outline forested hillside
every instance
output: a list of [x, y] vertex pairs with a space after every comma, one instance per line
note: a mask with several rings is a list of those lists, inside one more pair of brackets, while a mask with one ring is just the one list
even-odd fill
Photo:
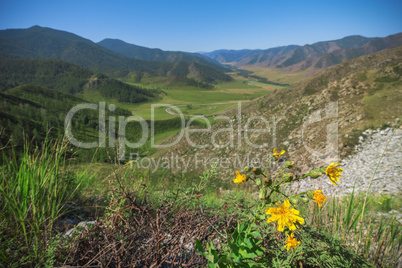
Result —
[[[15, 152], [19, 153], [23, 151], [24, 142], [32, 140], [34, 144], [38, 144], [42, 143], [47, 139], [61, 139], [65, 134], [65, 130], [66, 117], [69, 111], [74, 107], [88, 102], [80, 98], [50, 89], [38, 86], [28, 85], [23, 85], [0, 93], [0, 148], [14, 148]], [[114, 137], [117, 141], [118, 123], [115, 123], [115, 129], [113, 133], [110, 133], [109, 122], [110, 117], [117, 119], [120, 115], [125, 119], [132, 115], [130, 111], [116, 107], [112, 112], [105, 106], [105, 117], [100, 119], [101, 108], [97, 102], [97, 109], [83, 109], [76, 112], [71, 120], [72, 134], [74, 138], [81, 142], [99, 142], [99, 129], [101, 120], [105, 120], [104, 124], [106, 127], [106, 144], [108, 144], [110, 138]], [[86, 162], [95, 161], [109, 161], [109, 157], [106, 152], [107, 148], [101, 147], [97, 147], [90, 149], [81, 149], [75, 146], [71, 145], [71, 154], [80, 161]], [[158, 120], [153, 123], [155, 133], [160, 133], [174, 129], [179, 129], [181, 125], [180, 117], [168, 120]], [[139, 122], [133, 121], [126, 125], [126, 133], [124, 137], [128, 141], [132, 143], [138, 142], [142, 137], [142, 127]], [[128, 155], [132, 152], [144, 154], [149, 149], [148, 141], [143, 147], [137, 148], [126, 148], [126, 154]], [[116, 153], [116, 147], [109, 148], [109, 155], [113, 157]], [[151, 128], [151, 122], [146, 120], [147, 127]], [[9, 153], [9, 150], [4, 150], [5, 153]], [[151, 138], [149, 134], [146, 140]]]
[[[36, 142], [40, 143], [44, 141], [47, 136], [50, 139], [59, 138], [64, 135], [64, 119], [70, 109], [79, 104], [86, 103], [86, 101], [68, 94], [38, 86], [28, 85], [23, 85], [0, 93], [0, 99], [1, 105], [0, 110], [1, 118], [0, 116], [1, 133], [0, 142], [2, 147], [10, 142], [14, 145], [20, 147], [22, 146], [26, 137], [30, 139], [34, 138]], [[76, 136], [80, 139], [87, 141], [95, 138], [98, 125], [98, 112], [90, 110], [85, 110], [85, 113], [78, 113], [74, 120], [73, 129]], [[120, 109], [116, 112], [128, 116], [130, 112]]]
[[68, 94], [82, 93], [84, 89], [89, 89], [100, 92], [105, 97], [114, 98], [121, 102], [127, 102], [136, 103], [145, 101], [156, 96], [158, 91], [145, 89], [138, 86], [129, 85], [101, 74], [97, 74], [84, 68], [60, 60], [50, 59], [14, 59], [2, 58], [0, 61], [0, 91], [4, 91], [11, 88], [22, 85], [27, 84], [35, 85], [44, 87]]

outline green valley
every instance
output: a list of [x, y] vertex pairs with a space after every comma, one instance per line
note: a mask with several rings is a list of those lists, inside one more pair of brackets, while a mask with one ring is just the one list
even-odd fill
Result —
[[[0, 30], [0, 267], [279, 267], [382, 267], [395, 267], [399, 264], [402, 242], [400, 183], [401, 168], [398, 161], [402, 155], [400, 148], [402, 108], [402, 33], [378, 39], [354, 36], [302, 46], [292, 45], [265, 49], [220, 50], [198, 53], [153, 49], [110, 38], [95, 42], [72, 33], [38, 26], [25, 29]], [[190, 30], [194, 27], [191, 13], [184, 25]], [[138, 7], [129, 16], [136, 16], [142, 10]], [[163, 13], [149, 13], [152, 18]]]
[[[154, 121], [156, 126], [163, 125], [155, 130], [155, 141], [159, 141], [177, 133], [181, 128], [179, 115], [169, 114], [166, 110], [172, 105], [185, 105], [178, 108], [186, 116], [185, 121], [190, 119], [189, 115], [207, 115], [212, 123], [216, 123], [211, 116], [228, 109], [236, 107], [238, 101], [249, 101], [269, 93], [272, 89], [261, 88], [248, 84], [247, 80], [238, 79], [227, 82], [223, 82], [206, 88], [200, 87], [188, 86], [188, 80], [182, 80], [175, 78], [168, 78], [152, 75], [143, 75], [140, 83], [135, 83], [135, 78], [126, 77], [118, 80], [60, 60], [52, 59], [46, 59], [2, 58], [0, 65], [0, 90], [4, 104], [1, 108], [4, 131], [1, 140], [3, 147], [12, 136], [14, 145], [22, 146], [24, 135], [35, 138], [38, 143], [44, 141], [45, 137], [52, 138], [60, 137], [64, 132], [64, 120], [67, 112], [75, 106], [88, 101], [97, 104], [104, 101], [108, 105], [116, 105], [119, 109], [109, 115], [128, 117], [135, 114], [146, 120], [150, 127], [150, 120]], [[97, 139], [99, 131], [99, 123], [98, 112], [85, 110], [90, 114], [86, 115], [78, 113], [79, 121], [75, 122], [73, 127], [78, 128], [77, 137], [85, 141]], [[76, 155], [80, 157], [81, 161], [107, 161], [106, 153], [103, 149], [98, 152], [98, 156], [94, 160], [90, 157], [95, 151], [78, 150]], [[155, 151], [149, 149], [149, 140], [146, 144], [134, 151], [149, 154]], [[131, 141], [135, 140], [140, 130], [139, 126], [133, 126], [134, 135], [130, 134], [127, 139]], [[203, 123], [197, 120], [198, 124]], [[214, 103], [223, 103], [218, 105]]]

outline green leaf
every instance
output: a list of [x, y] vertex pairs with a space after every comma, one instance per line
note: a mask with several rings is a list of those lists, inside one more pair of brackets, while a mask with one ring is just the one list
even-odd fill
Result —
[[211, 268], [216, 268], [217, 267], [214, 263], [208, 262], [208, 267]]
[[253, 252], [249, 252], [245, 249], [240, 249], [239, 251], [240, 255], [244, 257], [245, 258], [254, 258], [259, 256], [257, 255]]
[[201, 243], [197, 238], [196, 240], [196, 247], [195, 245], [196, 252], [197, 254], [202, 255], [204, 253], [204, 249]]

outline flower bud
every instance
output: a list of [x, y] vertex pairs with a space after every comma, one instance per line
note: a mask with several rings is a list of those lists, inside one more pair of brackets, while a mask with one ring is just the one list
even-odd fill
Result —
[[305, 196], [301, 196], [301, 200], [304, 202], [307, 202], [308, 200], [309, 199]]
[[293, 204], [297, 205], [299, 202], [300, 201], [296, 198], [290, 198], [290, 200]]
[[244, 170], [247, 172], [251, 170], [250, 166], [246, 166], [245, 168], [244, 166]]
[[326, 171], [326, 167], [322, 167], [318, 169], [316, 169], [324, 174]]
[[265, 178], [264, 183], [264, 185], [268, 187], [272, 185], [272, 180], [269, 178]]
[[257, 178], [255, 181], [255, 182], [257, 186], [261, 186], [262, 182], [260, 178]]
[[260, 168], [255, 168], [257, 167], [253, 168], [253, 170], [252, 170], [255, 175], [259, 175], [263, 174]]
[[282, 176], [284, 181], [288, 181], [288, 182], [292, 181], [294, 176], [293, 177], [293, 173], [289, 173], [287, 172], [282, 175], [284, 176]]
[[266, 196], [266, 188], [264, 187], [262, 187], [259, 192], [259, 199], [261, 200], [265, 200]]
[[323, 173], [319, 170], [321, 169], [314, 169], [316, 170], [312, 170], [308, 173], [306, 174], [309, 176], [313, 179], [317, 179], [319, 177], [323, 175]]
[[285, 161], [285, 168], [293, 168], [294, 166], [294, 162], [292, 161]]
[[314, 192], [313, 191], [309, 191], [308, 190], [307, 195], [309, 198], [313, 198], [314, 196]]

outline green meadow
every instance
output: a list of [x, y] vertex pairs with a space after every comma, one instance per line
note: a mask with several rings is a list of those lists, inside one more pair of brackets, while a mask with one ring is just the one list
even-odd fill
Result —
[[[213, 89], [203, 89], [185, 86], [177, 86], [167, 87], [157, 83], [148, 82], [141, 85], [150, 88], [160, 88], [164, 92], [157, 98], [151, 101], [139, 104], [119, 103], [115, 103], [120, 107], [130, 110], [134, 115], [138, 115], [147, 120], [152, 118], [152, 112], [155, 120], [171, 119], [178, 116], [169, 114], [165, 110], [170, 106], [160, 106], [157, 104], [163, 104], [175, 106], [182, 105], [177, 108], [185, 115], [211, 115], [231, 108], [236, 107], [238, 101], [249, 101], [270, 93], [274, 89], [270, 88], [262, 88], [257, 85], [249, 84], [249, 80], [237, 79], [230, 82], [225, 82], [215, 85]], [[91, 100], [97, 100], [94, 95]], [[134, 85], [140, 85], [135, 83], [128, 83]]]

